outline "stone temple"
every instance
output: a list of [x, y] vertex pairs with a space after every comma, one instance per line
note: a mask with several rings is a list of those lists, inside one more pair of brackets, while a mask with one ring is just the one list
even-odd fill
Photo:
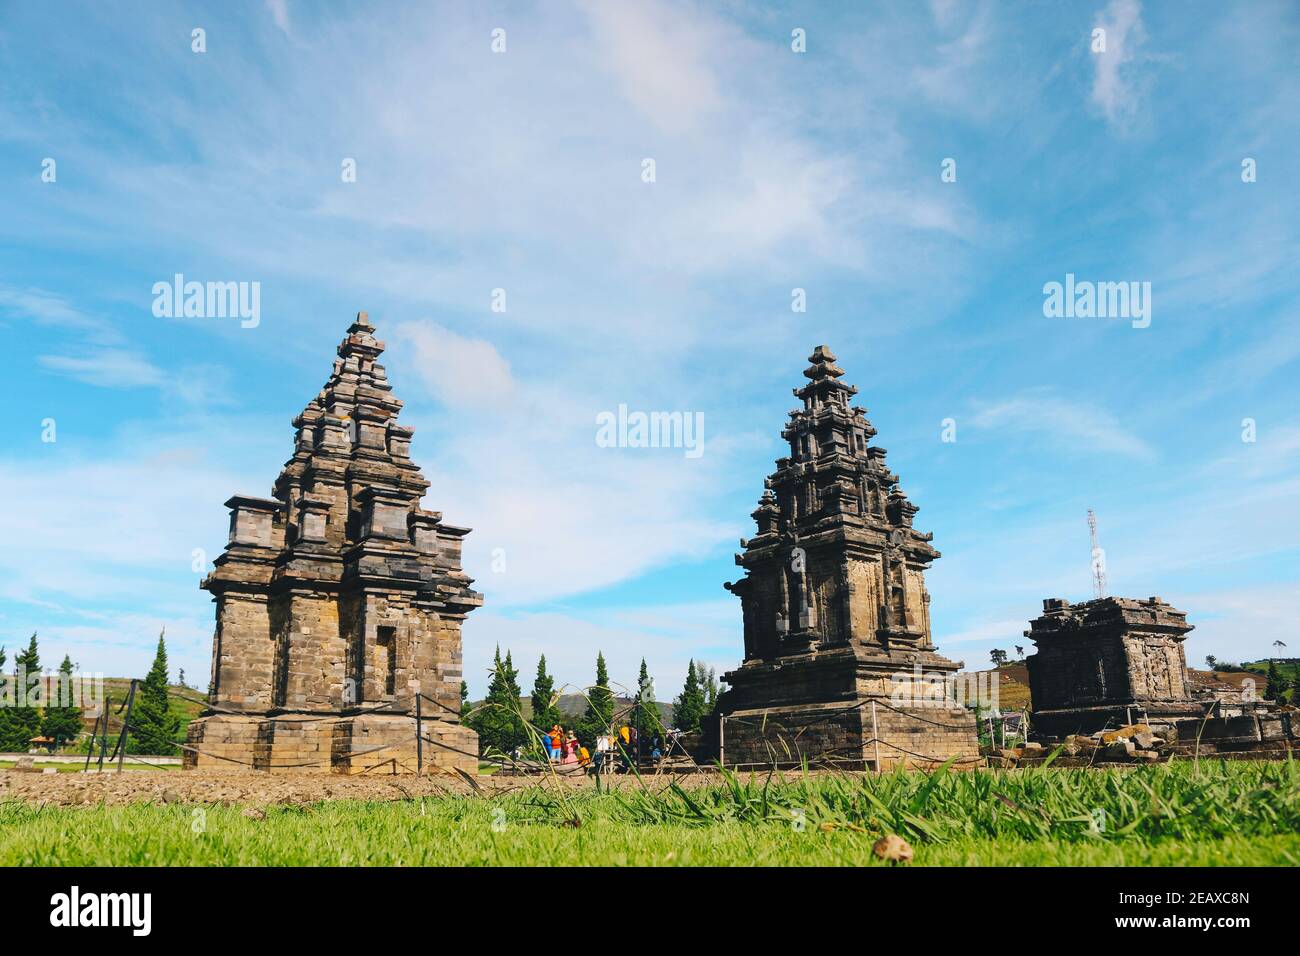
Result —
[[1205, 714], [1188, 676], [1183, 643], [1193, 626], [1187, 623], [1186, 614], [1155, 596], [1145, 600], [1108, 597], [1075, 604], [1059, 598], [1044, 600], [1044, 613], [1023, 633], [1035, 643], [1038, 651], [1026, 658], [1033, 704], [1032, 725], [1036, 733], [1051, 738], [1118, 727], [1140, 720], [1158, 723]]
[[420, 696], [424, 767], [477, 770], [477, 735], [460, 723], [461, 622], [483, 600], [461, 569], [461, 541], [470, 529], [443, 522], [441, 513], [421, 508], [429, 483], [408, 455], [413, 429], [397, 423], [402, 403], [394, 397], [379, 357], [384, 349], [364, 311], [349, 328], [324, 388], [295, 420], [295, 451], [275, 482], [271, 498], [236, 496], [225, 503], [231, 512], [229, 544], [202, 585], [215, 599], [216, 617], [209, 713], [190, 724], [186, 767], [232, 768], [240, 763], [267, 770], [356, 772], [381, 767], [413, 772], [417, 763], [416, 696]]
[[950, 699], [954, 673], [962, 666], [937, 654], [932, 638], [925, 570], [940, 554], [912, 524], [916, 511], [885, 464], [885, 449], [869, 444], [876, 432], [861, 409], [849, 404], [857, 389], [840, 381], [844, 373], [827, 347], [817, 346], [804, 373], [809, 382], [793, 392], [802, 402], [782, 433], [791, 455], [779, 459], [754, 514], [758, 532], [735, 558], [746, 577], [725, 587], [741, 599], [745, 658], [740, 667], [723, 676], [730, 688], [720, 697], [720, 719], [707, 725], [701, 750], [730, 766], [788, 764], [807, 758], [851, 766], [932, 765], [954, 757], [964, 766], [975, 762], [979, 752], [974, 715]]
[[1155, 596], [1144, 599], [1106, 597], [1073, 604], [1062, 598], [1045, 599], [1043, 613], [1024, 634], [1037, 645], [1037, 653], [1026, 657], [1033, 705], [1031, 731], [1039, 741], [1050, 745], [1073, 735], [1086, 735], [1136, 724], [1144, 725], [1178, 751], [1186, 754], [1295, 751], [1300, 743], [1300, 711], [1275, 705], [1242, 688], [1201, 686], [1189, 678], [1183, 644], [1192, 628], [1185, 613]]

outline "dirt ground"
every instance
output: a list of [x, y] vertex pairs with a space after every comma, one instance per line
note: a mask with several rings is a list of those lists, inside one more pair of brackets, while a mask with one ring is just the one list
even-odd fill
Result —
[[[536, 786], [586, 789], [594, 786], [593, 778], [580, 774], [557, 779], [543, 776], [477, 776], [472, 783], [467, 776], [446, 772], [418, 777], [408, 775], [271, 774], [246, 770], [154, 771], [41, 774], [0, 770], [0, 800], [17, 800], [36, 805], [87, 806], [124, 804], [136, 802], [261, 805], [314, 803], [326, 800], [402, 800], [425, 796], [491, 796]], [[613, 787], [641, 786], [634, 776], [606, 776], [602, 782]], [[647, 776], [643, 783], [655, 790], [668, 785], [671, 778]], [[713, 775], [695, 774], [675, 778], [687, 785], [697, 785]]]

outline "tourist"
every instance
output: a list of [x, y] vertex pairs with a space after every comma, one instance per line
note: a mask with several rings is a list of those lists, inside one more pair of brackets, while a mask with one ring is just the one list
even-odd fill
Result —
[[554, 724], [549, 734], [549, 759], [552, 761], [559, 761], [561, 756], [561, 749], [563, 738], [563, 731], [559, 724]]

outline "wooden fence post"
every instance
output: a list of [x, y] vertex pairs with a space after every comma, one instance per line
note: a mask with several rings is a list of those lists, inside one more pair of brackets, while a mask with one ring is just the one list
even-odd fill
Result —
[[111, 710], [111, 694], [105, 693], [103, 708], [103, 723], [101, 740], [97, 765], [97, 771], [102, 773], [105, 754], [107, 747], [107, 737], [109, 717]]
[[118, 749], [118, 773], [122, 773], [126, 747], [129, 736], [130, 724], [138, 680], [132, 678], [126, 705], [126, 712]]
[[417, 776], [422, 776], [422, 711], [421, 700], [422, 694], [417, 691], [415, 699], [416, 744], [417, 748]]
[[871, 705], [872, 721], [872, 729], [875, 760], [875, 769], [876, 773], [884, 772], [881, 766], [877, 719], [877, 711], [876, 702], [873, 698]]

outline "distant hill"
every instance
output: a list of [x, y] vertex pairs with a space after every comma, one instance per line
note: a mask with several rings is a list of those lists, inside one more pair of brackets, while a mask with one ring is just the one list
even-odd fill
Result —
[[[206, 707], [207, 697], [206, 693], [187, 686], [168, 685], [172, 694], [169, 698], [169, 709], [180, 721], [180, 737], [184, 737], [189, 723], [198, 717]], [[128, 696], [131, 678], [104, 678], [104, 692], [109, 708], [109, 732], [110, 744], [120, 730], [125, 713], [122, 707]], [[88, 734], [94, 729], [99, 716], [98, 712], [88, 712], [83, 708], [82, 720], [84, 733]]]
[[[587, 699], [581, 694], [569, 694], [558, 697], [557, 708], [569, 721], [575, 721], [581, 717], [587, 706]], [[673, 709], [671, 704], [656, 701], [655, 704], [659, 712], [661, 721], [668, 727], [672, 727]], [[634, 702], [632, 698], [622, 697], [615, 697], [616, 713], [631, 709]], [[527, 720], [532, 718], [531, 697], [520, 698], [521, 711]], [[470, 701], [468, 706], [472, 708], [481, 705], [483, 701]]]

